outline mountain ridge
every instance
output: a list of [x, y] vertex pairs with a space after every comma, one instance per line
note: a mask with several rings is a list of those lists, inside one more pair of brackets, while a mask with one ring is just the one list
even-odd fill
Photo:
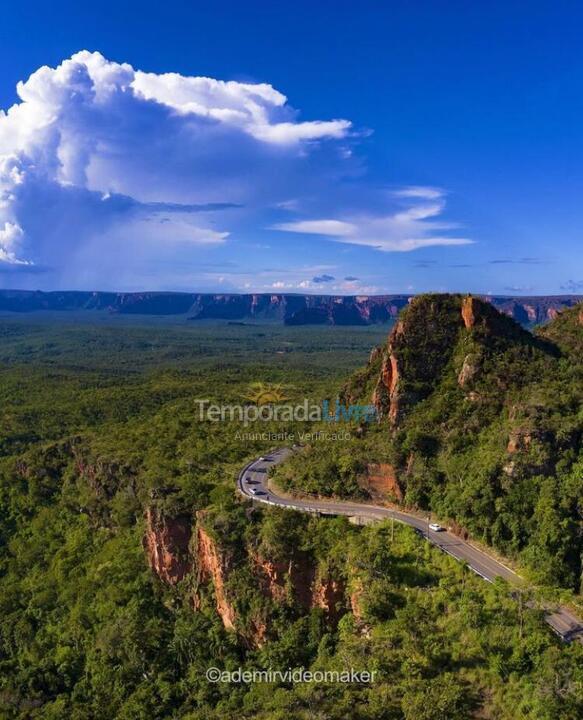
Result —
[[[0, 312], [25, 313], [43, 311], [71, 312], [76, 311], [98, 311], [119, 315], [183, 316], [186, 321], [207, 320], [247, 321], [264, 320], [290, 325], [368, 325], [390, 323], [417, 294], [357, 295], [342, 295], [278, 293], [197, 293], [156, 291], [136, 292], [0, 290]], [[583, 299], [578, 295], [500, 296], [476, 295], [526, 327], [553, 320], [561, 310], [574, 306]]]

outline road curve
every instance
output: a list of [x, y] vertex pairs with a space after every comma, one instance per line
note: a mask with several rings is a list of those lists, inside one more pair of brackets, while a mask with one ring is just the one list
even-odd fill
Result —
[[[288, 448], [281, 448], [272, 452], [249, 463], [239, 473], [237, 484], [239, 492], [251, 500], [269, 505], [277, 506], [320, 515], [341, 515], [372, 520], [379, 520], [390, 518], [415, 528], [433, 544], [456, 559], [467, 564], [470, 569], [488, 582], [493, 582], [497, 577], [501, 577], [512, 585], [524, 584], [519, 575], [502, 563], [468, 542], [445, 530], [437, 532], [431, 531], [428, 526], [429, 521], [400, 510], [361, 503], [330, 500], [306, 500], [285, 498], [276, 494], [268, 486], [267, 479], [270, 468], [284, 461], [294, 451]], [[566, 607], [548, 606], [545, 616], [545, 620], [555, 632], [565, 641], [577, 640], [583, 643], [583, 623]]]

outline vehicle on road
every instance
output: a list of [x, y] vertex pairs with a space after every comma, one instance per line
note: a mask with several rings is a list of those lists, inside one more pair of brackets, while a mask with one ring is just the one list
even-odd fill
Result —
[[260, 481], [248, 478], [244, 480], [246, 481], [245, 482], [250, 485], [256, 485], [260, 484]]
[[[383, 517], [391, 517], [413, 527], [414, 531], [458, 560], [467, 564], [469, 568], [486, 580], [492, 582], [498, 577], [502, 577], [513, 585], [522, 585], [521, 577], [497, 560], [460, 539], [455, 543], [442, 543], [431, 534], [447, 530], [437, 523], [430, 523], [427, 517], [427, 525], [417, 517], [401, 511], [394, 515], [390, 509], [377, 506], [365, 506], [361, 508], [363, 516], [373, 520], [377, 520]], [[320, 501], [304, 501], [298, 498], [293, 506], [276, 494], [254, 487], [245, 487], [241, 483], [241, 488], [245, 494], [266, 496], [264, 502], [316, 514], [320, 516], [337, 514], [351, 516], [355, 516], [355, 504], [329, 500], [326, 504]], [[550, 626], [563, 640], [583, 642], [583, 623], [565, 606], [547, 607], [545, 609], [545, 620]], [[274, 452], [269, 461], [271, 467], [283, 461], [286, 455]], [[249, 480], [243, 474], [243, 483], [251, 484]], [[250, 470], [256, 472], [251, 465], [245, 467], [244, 471]], [[254, 481], [253, 484], [261, 485], [261, 481]], [[449, 545], [448, 550], [443, 545]]]

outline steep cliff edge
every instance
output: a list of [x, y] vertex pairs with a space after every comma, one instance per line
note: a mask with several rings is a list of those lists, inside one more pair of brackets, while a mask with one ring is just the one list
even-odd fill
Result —
[[[206, 517], [205, 512], [198, 512], [193, 516], [183, 515], [172, 517], [153, 507], [146, 510], [143, 543], [149, 567], [166, 586], [173, 587], [186, 580], [183, 591], [189, 598], [194, 612], [203, 611], [211, 605], [227, 631], [236, 632], [247, 647], [260, 647], [270, 637], [274, 608], [294, 615], [307, 613], [316, 608], [322, 610], [327, 622], [334, 626], [349, 607], [346, 592], [346, 583], [342, 577], [320, 572], [312, 556], [304, 552], [290, 552], [289, 556], [275, 560], [264, 556], [253, 544], [242, 543], [239, 556], [235, 558], [233, 549], [223, 545], [213, 532], [205, 527]], [[239, 587], [241, 572], [245, 572], [247, 601], [242, 602]], [[248, 600], [255, 593], [255, 601]]]
[[155, 508], [147, 508], [146, 513], [146, 528], [143, 540], [143, 544], [150, 567], [163, 582], [169, 585], [175, 585], [184, 579], [187, 574], [192, 571], [192, 559], [189, 548], [192, 532], [191, 525], [192, 519], [185, 515], [174, 517], [167, 517]]
[[[227, 592], [225, 587], [231, 567], [231, 563], [228, 554], [221, 550], [206, 530], [199, 523], [196, 530], [195, 566], [198, 582], [207, 583], [212, 582], [216, 608], [218, 614], [225, 628], [230, 631], [235, 629], [236, 614], [233, 604], [227, 596]], [[194, 594], [193, 604], [195, 608], [200, 607], [200, 597]]]

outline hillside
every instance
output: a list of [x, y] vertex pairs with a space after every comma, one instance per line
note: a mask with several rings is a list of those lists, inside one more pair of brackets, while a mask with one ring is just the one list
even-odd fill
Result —
[[338, 453], [333, 447], [308, 449], [308, 460], [281, 470], [281, 479], [290, 489], [361, 497], [375, 490], [373, 466], [383, 464], [385, 496], [413, 508], [430, 509], [457, 527], [528, 567], [537, 581], [581, 591], [583, 456], [581, 442], [583, 434], [583, 371], [581, 307], [565, 311], [535, 336], [479, 298], [450, 295], [417, 296], [402, 313], [385, 344], [372, 352], [367, 367], [353, 375], [342, 392], [345, 402], [374, 403], [380, 418], [378, 425], [364, 425], [347, 453], [360, 480], [330, 485]]
[[[583, 712], [583, 644], [562, 644], [545, 625], [535, 598], [527, 593], [518, 604], [501, 584], [488, 585], [405, 527], [351, 525], [343, 518], [320, 519], [286, 511], [255, 508], [235, 494], [235, 477], [245, 463], [272, 447], [272, 439], [241, 440], [236, 434], [254, 429], [237, 422], [212, 423], [198, 418], [194, 398], [236, 404], [257, 381], [284, 386], [291, 402], [334, 397], [341, 379], [360, 366], [381, 333], [374, 328], [273, 328], [188, 326], [184, 328], [98, 327], [22, 322], [0, 322], [3, 352], [0, 385], [0, 715], [5, 720], [198, 720], [314, 718], [314, 706], [329, 720], [461, 720], [487, 718], [533, 720], [573, 720]], [[357, 482], [376, 451], [380, 462], [370, 468], [369, 482], [390, 492], [403, 483], [408, 499], [433, 487], [433, 477], [402, 475], [410, 451], [418, 454], [415, 463], [436, 463], [439, 422], [427, 421], [424, 435], [413, 425], [402, 431], [385, 419], [345, 442], [320, 442], [302, 452], [294, 476], [338, 493], [368, 493]], [[210, 666], [225, 670], [364, 670], [378, 673], [372, 683], [210, 683], [205, 674]], [[449, 352], [447, 363], [435, 356], [436, 385], [409, 359], [419, 397], [404, 409], [399, 423], [408, 423], [439, 392], [458, 354]], [[421, 318], [433, 303], [433, 326], [445, 311], [444, 335], [456, 346], [469, 332], [457, 318], [462, 299], [435, 299], [415, 301], [406, 313]], [[562, 540], [566, 521], [555, 527], [555, 513], [568, 514], [569, 491], [557, 499], [546, 489], [539, 515], [552, 519], [533, 548], [544, 548]], [[542, 345], [511, 325], [540, 371], [561, 365], [553, 346]], [[275, 433], [318, 430], [318, 423], [263, 422], [261, 429]], [[519, 524], [531, 501], [526, 484], [506, 514]], [[366, 371], [372, 395], [387, 348], [382, 349]], [[564, 465], [565, 478], [574, 471], [573, 456]]]

